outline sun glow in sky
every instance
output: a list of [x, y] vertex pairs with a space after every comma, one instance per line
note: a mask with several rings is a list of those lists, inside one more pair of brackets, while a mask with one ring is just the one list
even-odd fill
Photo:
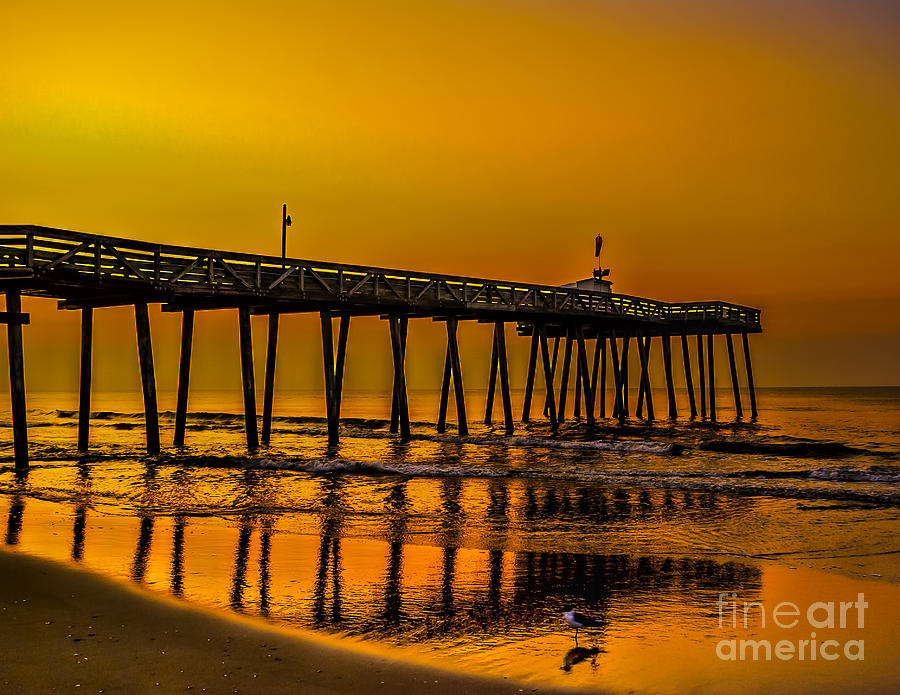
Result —
[[[295, 256], [561, 284], [590, 273], [593, 235], [602, 233], [616, 291], [670, 300], [721, 299], [762, 307], [766, 334], [754, 341], [761, 384], [900, 384], [900, 288], [896, 268], [900, 250], [900, 15], [889, 2], [618, 2], [515, 0], [386, 2], [152, 3], [6, 3], [0, 13], [4, 49], [0, 70], [0, 215], [3, 223], [31, 223], [149, 240], [278, 254], [281, 204], [287, 200], [294, 220], [288, 251]], [[65, 325], [66, 373], [75, 373], [75, 316], [57, 316], [52, 303], [32, 303], [26, 350], [52, 361]], [[112, 313], [118, 328], [100, 341], [132, 341], [133, 323]], [[51, 388], [43, 379], [29, 360], [29, 379], [35, 388]]]

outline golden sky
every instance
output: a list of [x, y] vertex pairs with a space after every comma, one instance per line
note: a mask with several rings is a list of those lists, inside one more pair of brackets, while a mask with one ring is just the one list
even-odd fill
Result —
[[[4, 223], [30, 223], [152, 240], [278, 254], [282, 201], [293, 215], [288, 252], [297, 256], [559, 284], [590, 273], [593, 235], [602, 233], [616, 291], [671, 300], [724, 299], [761, 307], [767, 333], [754, 341], [761, 384], [900, 384], [900, 283], [896, 267], [900, 251], [900, 16], [889, 2], [762, 0], [755, 2], [632, 2], [501, 0], [338, 2], [179, 3], [5, 3], [0, 11], [0, 217]], [[74, 374], [77, 318], [31, 302], [34, 324], [26, 330], [28, 377], [34, 388], [52, 388], [57, 371]], [[133, 325], [124, 312], [109, 312], [109, 335], [98, 329], [98, 349], [132, 340]], [[164, 354], [178, 337], [172, 321], [157, 330]], [[234, 317], [209, 320], [209, 330], [230, 334]]]

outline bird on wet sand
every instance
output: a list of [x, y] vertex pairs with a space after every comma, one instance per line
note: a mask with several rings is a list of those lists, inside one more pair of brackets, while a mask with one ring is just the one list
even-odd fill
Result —
[[569, 626], [575, 628], [575, 640], [577, 646], [578, 629], [598, 628], [602, 627], [606, 624], [602, 621], [577, 612], [569, 605], [564, 608], [563, 616]]

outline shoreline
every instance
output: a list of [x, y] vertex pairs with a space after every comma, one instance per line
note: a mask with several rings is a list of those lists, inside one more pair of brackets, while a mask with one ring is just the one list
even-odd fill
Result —
[[368, 645], [337, 644], [337, 640], [308, 636], [295, 630], [270, 626], [251, 619], [222, 614], [130, 586], [93, 572], [3, 548], [0, 552], [0, 638], [5, 654], [0, 664], [0, 689], [23, 693], [77, 692], [86, 693], [296, 693], [337, 694], [371, 692], [408, 695], [426, 690], [434, 694], [569, 693], [573, 690], [464, 674], [397, 658]]

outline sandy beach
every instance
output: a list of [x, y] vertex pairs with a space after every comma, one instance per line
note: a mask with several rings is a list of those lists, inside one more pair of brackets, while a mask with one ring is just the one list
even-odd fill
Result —
[[455, 694], [550, 693], [548, 688], [476, 677], [394, 659], [365, 645], [352, 649], [235, 617], [216, 614], [57, 563], [6, 550], [0, 551], [0, 639], [5, 653], [0, 666], [0, 691], [19, 693], [297, 693], [451, 693]]

